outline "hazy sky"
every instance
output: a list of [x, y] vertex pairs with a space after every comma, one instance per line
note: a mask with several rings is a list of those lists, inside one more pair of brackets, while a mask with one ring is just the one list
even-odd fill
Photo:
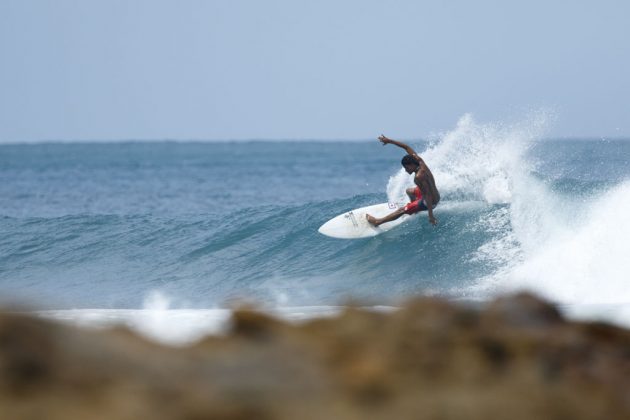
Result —
[[383, 132], [393, 137], [418, 138], [453, 127], [460, 116], [468, 111], [481, 121], [503, 121], [542, 108], [552, 108], [556, 116], [547, 136], [583, 136], [630, 137], [630, 1], [463, 1], [436, 0], [426, 1], [172, 0], [0, 0], [0, 142], [64, 139], [370, 139]]

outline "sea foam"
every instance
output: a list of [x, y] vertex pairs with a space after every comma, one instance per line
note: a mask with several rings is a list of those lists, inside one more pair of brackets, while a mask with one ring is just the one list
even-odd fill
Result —
[[[623, 306], [630, 304], [630, 289], [626, 286], [630, 265], [628, 242], [630, 235], [630, 181], [590, 192], [586, 197], [567, 194], [551, 187], [549, 180], [536, 175], [537, 164], [526, 153], [545, 131], [545, 119], [542, 113], [520, 123], [510, 125], [478, 124], [468, 114], [460, 119], [455, 129], [437, 138], [422, 156], [431, 168], [443, 197], [456, 202], [476, 201], [488, 207], [488, 212], [476, 222], [474, 228], [485, 231], [489, 239], [469, 255], [471, 260], [482, 260], [495, 266], [491, 274], [479, 278], [471, 289], [476, 296], [482, 298], [524, 289], [535, 292], [566, 307], [574, 314], [614, 313], [618, 321], [623, 310], [611, 310], [611, 305]], [[405, 189], [413, 179], [401, 170], [389, 179], [388, 194], [390, 200], [401, 199]]]

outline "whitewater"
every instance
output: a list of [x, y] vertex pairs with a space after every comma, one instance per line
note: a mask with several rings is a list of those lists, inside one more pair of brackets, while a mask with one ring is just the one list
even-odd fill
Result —
[[629, 252], [630, 214], [630, 141], [601, 139], [543, 140], [549, 122], [542, 112], [512, 123], [481, 123], [465, 114], [451, 130], [422, 141], [410, 141], [431, 168], [443, 198], [435, 212], [440, 224], [433, 228], [423, 213], [377, 238], [351, 241], [336, 240], [317, 234], [317, 228], [329, 218], [350, 209], [385, 201], [404, 201], [404, 190], [414, 182], [400, 167], [401, 149], [372, 142], [236, 142], [202, 143], [151, 142], [2, 145], [0, 154], [0, 301], [3, 305], [78, 324], [98, 327], [121, 323], [160, 340], [179, 344], [221, 330], [229, 320], [229, 308], [247, 301], [294, 321], [337, 313], [349, 300], [376, 310], [392, 310], [402, 301], [418, 294], [480, 302], [501, 294], [527, 289], [557, 303], [569, 316], [630, 325]]

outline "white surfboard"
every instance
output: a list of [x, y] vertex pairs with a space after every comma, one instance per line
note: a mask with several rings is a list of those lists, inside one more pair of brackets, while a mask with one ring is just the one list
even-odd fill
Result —
[[366, 213], [378, 218], [388, 215], [404, 205], [405, 204], [391, 203], [382, 203], [349, 211], [337, 216], [323, 224], [318, 230], [322, 234], [335, 238], [350, 239], [372, 237], [394, 228], [404, 222], [410, 216], [404, 215], [394, 221], [383, 224], [378, 227], [375, 227], [367, 222]]

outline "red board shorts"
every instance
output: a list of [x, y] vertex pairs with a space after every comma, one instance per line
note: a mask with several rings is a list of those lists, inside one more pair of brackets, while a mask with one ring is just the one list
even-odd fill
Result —
[[[426, 203], [422, 197], [422, 194], [419, 187], [415, 187], [415, 192], [416, 200], [409, 203], [404, 207], [404, 213], [410, 215], [422, 211], [428, 210]], [[434, 209], [437, 203], [433, 205]]]

